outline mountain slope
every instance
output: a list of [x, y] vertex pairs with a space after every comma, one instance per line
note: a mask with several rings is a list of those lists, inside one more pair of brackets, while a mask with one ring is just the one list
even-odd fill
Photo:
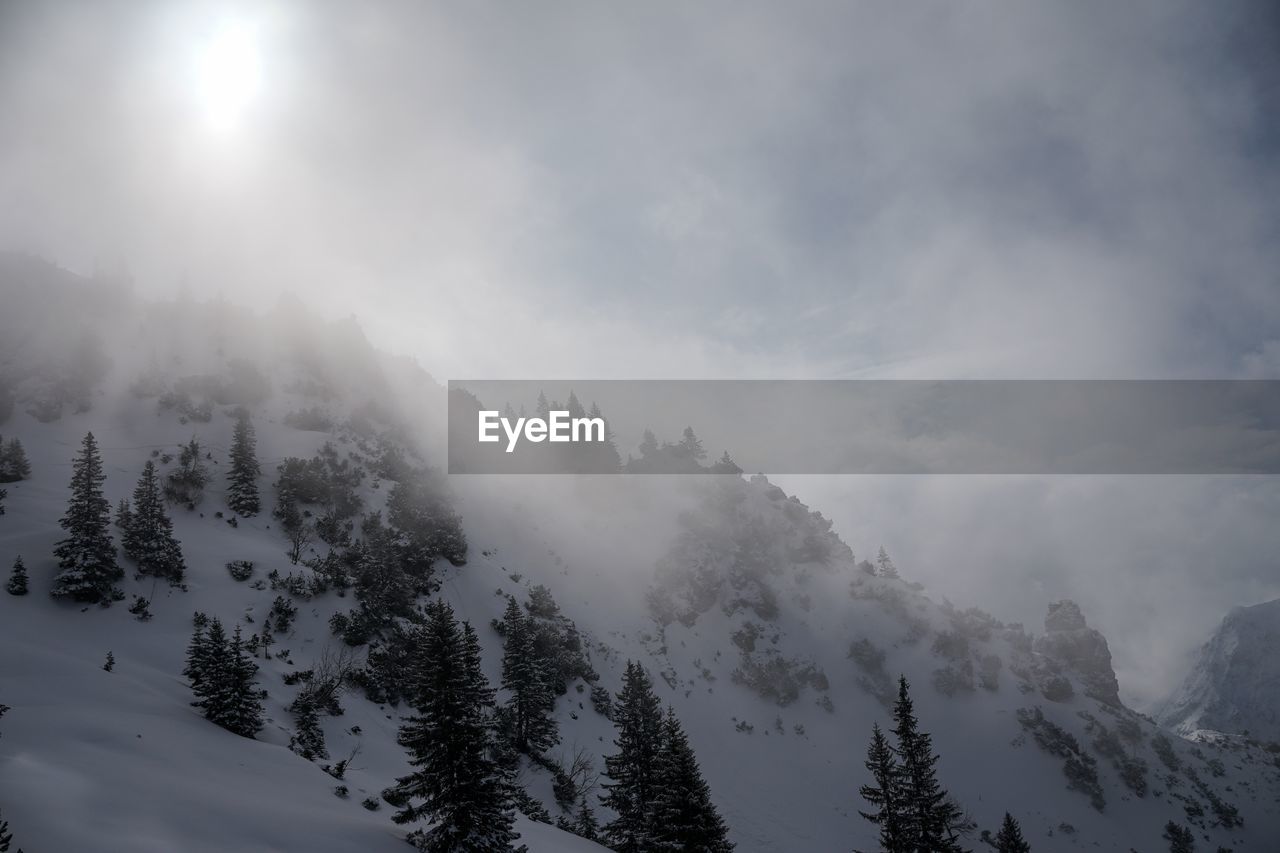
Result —
[[[387, 458], [438, 463], [443, 391], [417, 368], [376, 353], [350, 324], [324, 325], [293, 304], [260, 316], [215, 302], [150, 304], [123, 297], [102, 304], [49, 297], [45, 282], [7, 296], [5, 324], [41, 330], [30, 345], [3, 348], [3, 371], [14, 402], [0, 433], [21, 438], [32, 460], [32, 479], [12, 484], [0, 530], [0, 570], [21, 553], [31, 577], [29, 596], [0, 595], [0, 701], [13, 707], [0, 724], [0, 807], [25, 850], [405, 850], [387, 804], [363, 808], [409, 766], [394, 737], [405, 707], [370, 700], [357, 686], [341, 699], [342, 715], [321, 717], [330, 759], [310, 763], [287, 749], [296, 722], [287, 708], [299, 689], [284, 678], [345, 647], [329, 621], [359, 605], [350, 591], [296, 592], [269, 587], [267, 573], [313, 575], [286, 557], [289, 544], [273, 516], [275, 467], [287, 457], [313, 458], [329, 442], [340, 457], [370, 472], [398, 470]], [[934, 735], [941, 779], [982, 829], [996, 830], [1006, 810], [1016, 814], [1035, 849], [1155, 850], [1166, 820], [1189, 824], [1212, 844], [1259, 851], [1280, 834], [1280, 777], [1273, 756], [1246, 742], [1193, 744], [1171, 737], [1118, 702], [1106, 642], [1072, 603], [1055, 603], [1039, 636], [976, 609], [932, 601], [919, 586], [856, 558], [823, 517], [760, 477], [473, 477], [449, 483], [469, 544], [465, 565], [436, 564], [438, 590], [479, 632], [489, 679], [497, 684], [503, 640], [491, 626], [512, 594], [523, 600], [542, 584], [575, 626], [595, 680], [573, 677], [554, 708], [563, 741], [549, 756], [566, 764], [579, 752], [601, 769], [615, 730], [592, 701], [599, 688], [616, 692], [627, 659], [641, 660], [687, 731], [739, 851], [831, 851], [873, 847], [875, 830], [859, 816], [864, 753], [872, 722], [888, 722], [887, 697], [899, 672], [911, 681], [922, 726]], [[214, 477], [196, 508], [170, 507], [189, 569], [185, 590], [134, 578], [127, 560], [124, 593], [149, 598], [154, 619], [140, 623], [121, 605], [85, 608], [49, 599], [72, 456], [87, 429], [100, 440], [111, 503], [127, 496], [147, 459], [170, 471], [178, 444], [199, 438]], [[195, 610], [255, 632], [278, 594], [291, 597], [299, 615], [260, 664], [269, 722], [255, 740], [234, 737], [199, 717], [180, 672]], [[235, 410], [249, 409], [258, 434], [263, 513], [231, 526], [225, 516], [225, 474]], [[599, 848], [523, 817], [518, 826], [532, 852]], [[554, 817], [560, 814], [548, 772], [526, 761], [519, 781]], [[355, 489], [364, 512], [384, 511], [395, 478], [376, 473]], [[254, 577], [237, 582], [225, 567], [232, 560], [255, 561]], [[355, 753], [341, 782], [320, 768]], [[113, 672], [100, 668], [108, 650], [117, 661]], [[90, 339], [101, 358], [81, 358]], [[305, 556], [324, 556], [314, 540]]]
[[1280, 646], [1280, 599], [1256, 605], [1234, 608], [1224, 619], [1200, 651], [1192, 668], [1181, 685], [1160, 708], [1158, 718], [1162, 724], [1188, 735], [1200, 730], [1249, 735], [1265, 741], [1280, 742], [1280, 659], [1276, 653]]

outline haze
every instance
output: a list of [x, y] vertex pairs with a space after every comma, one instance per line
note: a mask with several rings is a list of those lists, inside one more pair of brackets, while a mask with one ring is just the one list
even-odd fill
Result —
[[[991, 377], [1046, 378], [1269, 377], [1280, 374], [1280, 172], [1277, 167], [1280, 14], [1274, 4], [1163, 2], [851, 4], [411, 4], [5, 2], [0, 12], [0, 248], [32, 252], [76, 271], [127, 274], [141, 293], [216, 295], [265, 309], [287, 291], [333, 318], [354, 314], [378, 347], [415, 356], [436, 378]], [[906, 571], [953, 599], [1036, 625], [1048, 599], [1072, 595], [1111, 640], [1126, 697], [1140, 704], [1158, 695], [1227, 607], [1280, 595], [1274, 526], [1280, 495], [1270, 479], [814, 479], [782, 483], [833, 518], [860, 557], [885, 543]]]

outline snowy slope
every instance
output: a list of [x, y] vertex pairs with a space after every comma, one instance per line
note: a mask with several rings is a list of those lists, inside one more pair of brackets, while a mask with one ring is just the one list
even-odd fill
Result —
[[[301, 602], [284, 659], [259, 660], [269, 719], [256, 741], [235, 737], [199, 717], [180, 673], [194, 610], [252, 626], [279, 593], [232, 580], [223, 565], [233, 559], [255, 560], [259, 573], [295, 570], [269, 514], [274, 465], [286, 455], [309, 456], [330, 439], [345, 453], [359, 453], [343, 423], [372, 404], [413, 426], [400, 432], [406, 447], [438, 460], [440, 389], [419, 371], [374, 354], [350, 328], [321, 326], [290, 311], [261, 322], [220, 303], [150, 306], [119, 300], [78, 316], [75, 302], [45, 303], [26, 329], [108, 318], [100, 345], [110, 364], [93, 386], [88, 407], [41, 424], [20, 401], [0, 432], [21, 438], [32, 460], [33, 479], [12, 485], [0, 526], [0, 569], [22, 554], [33, 582], [30, 596], [0, 595], [0, 701], [13, 707], [0, 723], [0, 808], [27, 853], [56, 850], [401, 850], [405, 829], [361, 805], [408, 770], [394, 735], [403, 709], [375, 705], [354, 691], [343, 698], [344, 715], [322, 718], [333, 760], [360, 748], [344, 780], [349, 797], [335, 796], [336, 779], [287, 750], [294, 692], [282, 679], [337, 644], [327, 619], [353, 602], [332, 592]], [[741, 851], [829, 851], [874, 848], [874, 831], [858, 814], [863, 755], [872, 722], [887, 722], [886, 693], [899, 672], [910, 678], [922, 726], [934, 734], [941, 778], [981, 829], [995, 829], [1006, 810], [1015, 813], [1036, 850], [1159, 850], [1166, 820], [1190, 824], [1209, 846], [1265, 851], [1280, 833], [1280, 775], [1273, 755], [1245, 741], [1194, 744], [1163, 735], [1152, 723], [1117, 704], [1108, 689], [1105, 641], [1080, 620], [1057, 618], [1038, 636], [966, 608], [933, 601], [908, 581], [873, 576], [804, 506], [761, 479], [705, 482], [691, 478], [511, 478], [457, 478], [452, 484], [471, 548], [465, 567], [440, 566], [442, 593], [479, 630], [490, 680], [497, 682], [501, 641], [489, 626], [511, 594], [545, 583], [580, 630], [601, 684], [616, 691], [626, 659], [640, 659], [686, 727], [719, 807]], [[138, 623], [122, 605], [85, 609], [48, 598], [71, 458], [89, 428], [102, 445], [110, 501], [129, 495], [144, 461], [196, 435], [214, 457], [214, 482], [197, 511], [172, 510], [189, 568], [186, 592], [125, 579], [125, 594], [152, 596], [153, 621]], [[135, 387], [141, 375], [162, 382], [187, 374], [225, 372], [235, 357], [271, 367], [271, 394], [252, 406], [267, 507], [234, 529], [218, 518], [232, 418], [218, 405], [207, 423], [183, 420]], [[613, 725], [591, 707], [588, 686], [578, 681], [556, 705], [563, 740], [554, 757], [612, 752]], [[64, 347], [0, 348], [20, 396], [36, 397], [48, 388]], [[521, 819], [519, 828], [532, 852], [601, 849], [553, 828]], [[285, 414], [316, 406], [333, 415], [331, 431], [305, 431], [284, 425]], [[547, 773], [526, 767], [522, 783], [557, 816]], [[388, 487], [364, 483], [365, 509], [378, 509]], [[1214, 802], [1236, 808], [1244, 823], [1223, 819]], [[7, 313], [4, 344], [25, 326]], [[110, 674], [100, 668], [108, 649], [118, 662]]]
[[1157, 716], [1161, 723], [1187, 735], [1203, 730], [1249, 735], [1260, 740], [1280, 742], [1280, 659], [1276, 653], [1280, 646], [1280, 599], [1252, 606], [1233, 608], [1201, 649], [1191, 670], [1180, 686], [1163, 704]]

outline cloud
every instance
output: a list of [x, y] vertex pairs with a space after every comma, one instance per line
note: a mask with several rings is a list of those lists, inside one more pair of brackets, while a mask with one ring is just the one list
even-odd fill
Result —
[[[1187, 0], [1130, 3], [973, 3], [425, 4], [386, 1], [339, 7], [302, 3], [5, 3], [0, 19], [0, 241], [80, 269], [123, 262], [144, 291], [190, 290], [260, 304], [289, 289], [332, 316], [355, 312], [378, 345], [417, 355], [437, 377], [1190, 377], [1273, 376], [1280, 344], [1277, 20], [1274, 4], [1234, 5], [1229, 13]], [[1079, 528], [1098, 524], [1124, 539], [1104, 501], [1129, 510], [1137, 495], [1108, 489], [1059, 507], [951, 482], [944, 489], [888, 483], [876, 521], [916, 529], [921, 562], [957, 544], [935, 522], [951, 504], [981, 506], [972, 552], [1028, 565], [1045, 548], [1073, 574], [1061, 541], [1029, 536], [1038, 512], [1080, 514]], [[261, 45], [260, 88], [233, 132], [209, 133], [189, 73], [202, 40], [225, 16], [248, 18]], [[1187, 571], [1187, 592], [1160, 587], [1177, 618], [1201, 595], [1245, 598], [1269, 572], [1248, 553], [1237, 584]], [[1152, 577], [1136, 536], [1112, 574], [1122, 586]], [[1160, 514], [1177, 541], [1206, 508], [1189, 497]], [[1191, 484], [1230, 506], [1264, 496]], [[1228, 518], [1212, 539], [1225, 555], [1242, 547]], [[1162, 484], [1131, 485], [1161, 500]]]

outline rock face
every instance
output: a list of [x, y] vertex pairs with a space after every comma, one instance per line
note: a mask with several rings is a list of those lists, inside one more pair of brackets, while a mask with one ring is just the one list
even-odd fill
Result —
[[1194, 666], [1180, 687], [1165, 702], [1157, 713], [1158, 722], [1185, 735], [1204, 729], [1236, 734], [1248, 734], [1261, 740], [1280, 742], [1280, 599], [1248, 607], [1237, 607], [1230, 612], [1201, 650]]
[[1074, 601], [1064, 600], [1050, 605], [1045, 621], [1045, 634], [1036, 640], [1035, 650], [1077, 677], [1084, 688], [1086, 694], [1110, 705], [1119, 706], [1118, 684], [1112, 665], [1112, 659], [1106, 639], [1098, 630], [1089, 628], [1079, 607]]

